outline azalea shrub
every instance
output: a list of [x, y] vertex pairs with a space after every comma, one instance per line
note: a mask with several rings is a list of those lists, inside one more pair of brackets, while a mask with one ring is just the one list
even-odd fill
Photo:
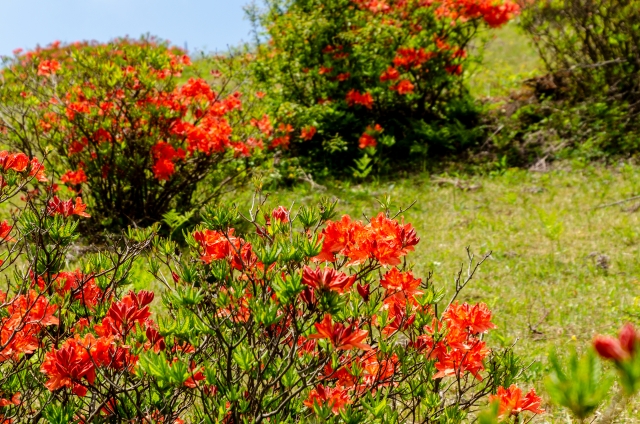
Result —
[[157, 221], [172, 208], [181, 213], [192, 211], [243, 181], [260, 158], [262, 149], [272, 139], [249, 124], [254, 105], [261, 100], [255, 96], [243, 96], [244, 75], [234, 75], [242, 66], [242, 60], [217, 60], [218, 67], [200, 76], [201, 68], [192, 64], [191, 59], [180, 50], [153, 39], [120, 39], [106, 44], [82, 43], [63, 45], [57, 43], [28, 52], [16, 51], [14, 57], [6, 60], [0, 85], [0, 137], [3, 143], [30, 154], [42, 155], [57, 174], [57, 182], [69, 192], [81, 193], [95, 212], [93, 223], [114, 230], [133, 224], [145, 226]]
[[289, 147], [290, 156], [299, 158], [304, 166], [320, 174], [326, 169], [334, 173], [343, 173], [365, 154], [379, 168], [389, 165], [406, 166], [413, 160], [435, 155], [461, 151], [477, 142], [481, 134], [478, 111], [464, 85], [464, 73], [469, 62], [477, 57], [472, 45], [479, 42], [477, 34], [485, 28], [496, 28], [506, 23], [518, 13], [519, 7], [510, 0], [491, 1], [463, 0], [432, 1], [412, 0], [270, 0], [262, 13], [253, 9], [253, 16], [264, 28], [267, 42], [260, 46], [254, 66], [255, 78], [269, 95], [268, 103], [272, 114], [292, 130], [282, 144]]
[[[542, 412], [539, 399], [533, 391], [527, 395], [528, 404], [516, 410], [508, 401], [519, 393], [513, 383], [521, 376], [522, 366], [510, 349], [491, 349], [483, 338], [494, 327], [491, 312], [484, 303], [471, 304], [458, 300], [458, 294], [472, 278], [479, 264], [471, 258], [469, 274], [459, 279], [449, 296], [429, 278], [420, 279], [412, 270], [407, 257], [420, 240], [413, 227], [385, 210], [366, 223], [345, 216], [333, 219], [335, 203], [325, 200], [317, 208], [269, 209], [258, 194], [248, 215], [234, 208], [209, 207], [200, 226], [186, 239], [192, 251], [176, 255], [176, 245], [167, 239], [154, 244], [156, 254], [148, 267], [166, 289], [162, 300], [167, 313], [158, 319], [159, 343], [139, 356], [137, 376], [151, 379], [159, 395], [157, 407], [168, 419], [176, 418], [184, 401], [192, 402], [190, 411], [180, 416], [194, 422], [385, 422], [460, 422], [489, 401], [492, 394], [503, 400], [499, 415], [504, 418]], [[134, 410], [125, 397], [121, 398], [122, 409]]]
[[[0, 202], [5, 204], [19, 196], [22, 207], [11, 211], [11, 216], [0, 223], [0, 273], [4, 276], [0, 294], [0, 416], [3, 422], [70, 422], [82, 419], [75, 411], [81, 412], [88, 422], [95, 422], [94, 415], [108, 404], [95, 398], [84, 411], [80, 403], [58, 389], [68, 387], [76, 394], [87, 394], [83, 381], [97, 382], [93, 360], [108, 364], [110, 371], [104, 391], [119, 391], [118, 386], [127, 381], [135, 363], [130, 347], [122, 345], [117, 337], [95, 338], [84, 329], [95, 316], [118, 315], [114, 325], [129, 325], [129, 315], [133, 309], [138, 312], [137, 318], [149, 317], [148, 311], [138, 311], [153, 298], [153, 293], [124, 294], [124, 285], [128, 284], [128, 274], [133, 260], [150, 242], [152, 231], [130, 231], [126, 237], [112, 243], [110, 248], [98, 254], [85, 255], [73, 268], [67, 269], [73, 243], [77, 240], [78, 221], [90, 217], [81, 198], [62, 199], [53, 193], [53, 187], [40, 161], [25, 154], [2, 151], [0, 155]], [[138, 301], [134, 308], [132, 300]]]
[[[0, 412], [3, 422], [213, 422], [303, 422], [321, 420], [332, 422], [461, 422], [494, 399], [503, 420], [543, 412], [534, 391], [523, 397], [514, 383], [521, 375], [522, 366], [511, 350], [490, 348], [483, 338], [494, 327], [491, 311], [483, 303], [469, 304], [457, 298], [481, 263], [470, 258], [469, 271], [448, 294], [429, 277], [423, 280], [413, 274], [406, 257], [420, 241], [413, 227], [386, 210], [367, 222], [333, 218], [335, 203], [323, 202], [319, 208], [301, 208], [294, 212], [281, 207], [268, 211], [259, 195], [246, 216], [235, 209], [208, 207], [201, 225], [185, 237], [190, 248], [182, 252], [172, 240], [157, 236], [157, 226], [127, 231], [99, 251], [76, 253], [79, 220], [89, 219], [90, 212], [81, 198], [59, 199], [40, 161], [21, 153], [0, 152], [1, 200], [6, 201], [22, 193], [22, 205], [0, 224], [1, 273], [7, 277], [0, 292]], [[157, 280], [156, 290], [132, 290], [132, 264], [143, 264]]]

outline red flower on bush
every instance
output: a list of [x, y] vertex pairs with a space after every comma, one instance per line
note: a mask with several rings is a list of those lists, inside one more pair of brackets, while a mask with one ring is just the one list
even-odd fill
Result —
[[357, 105], [361, 105], [369, 109], [372, 109], [374, 100], [370, 93], [365, 93], [363, 94], [354, 89], [353, 89], [348, 92], [346, 96], [346, 100], [349, 106]]
[[321, 261], [335, 261], [335, 254], [341, 254], [351, 259], [350, 265], [358, 265], [369, 259], [377, 260], [383, 265], [396, 265], [400, 263], [400, 257], [405, 256], [408, 252], [413, 250], [419, 240], [411, 224], [401, 224], [394, 220], [389, 219], [381, 212], [377, 217], [373, 218], [369, 224], [365, 225], [358, 221], [352, 221], [346, 214], [339, 223], [329, 221], [322, 232], [323, 238], [322, 252], [315, 259]]
[[40, 368], [50, 379], [44, 384], [51, 392], [64, 387], [72, 388], [75, 394], [82, 397], [87, 393], [87, 385], [93, 385], [96, 377], [95, 367], [105, 361], [109, 362], [113, 359], [107, 350], [111, 344], [110, 339], [102, 339], [96, 340], [92, 334], [86, 334], [83, 339], [78, 336], [66, 340], [59, 349], [53, 349], [45, 354], [45, 359]]
[[381, 74], [380, 79], [381, 82], [392, 81], [397, 80], [400, 76], [400, 75], [399, 71], [395, 68], [390, 66], [390, 67]]
[[366, 132], [364, 132], [361, 136], [359, 140], [359, 147], [360, 149], [364, 149], [368, 147], [372, 147], [376, 148], [377, 144], [376, 138]]
[[42, 60], [38, 66], [37, 74], [41, 76], [48, 76], [54, 74], [59, 71], [61, 67], [59, 62], [55, 60]]
[[307, 141], [311, 140], [314, 136], [316, 134], [317, 130], [315, 127], [311, 126], [303, 129], [302, 128], [300, 137], [305, 140]]
[[76, 171], [72, 171], [70, 170], [61, 176], [60, 181], [63, 183], [67, 183], [71, 185], [79, 185], [83, 183], [87, 182], [87, 177], [83, 169], [81, 168]]
[[18, 172], [24, 172], [29, 164], [29, 160], [27, 156], [23, 153], [10, 153], [6, 151], [0, 151], [0, 166], [2, 166], [4, 170], [12, 170]]
[[37, 335], [43, 327], [51, 325], [58, 325], [59, 321], [55, 314], [57, 306], [51, 305], [47, 299], [33, 290], [29, 290], [27, 294], [18, 296], [6, 302], [6, 293], [0, 292], [0, 301], [6, 304], [7, 317], [0, 319], [0, 344], [3, 348], [0, 352], [0, 362], [10, 359], [18, 359], [21, 354], [29, 354], [34, 352], [40, 344]]
[[13, 226], [9, 225], [7, 221], [3, 220], [0, 224], [0, 241], [4, 241], [11, 242], [17, 241], [14, 238], [9, 235], [11, 231], [13, 228]]
[[340, 387], [332, 388], [322, 386], [324, 385], [319, 385], [314, 389], [312, 389], [307, 400], [304, 401], [304, 405], [313, 409], [314, 405], [327, 406], [331, 408], [332, 412], [337, 416], [344, 407], [351, 402], [347, 390]]
[[443, 316], [443, 320], [447, 320], [451, 325], [464, 330], [472, 334], [477, 334], [484, 333], [496, 327], [491, 321], [492, 316], [491, 312], [484, 303], [479, 303], [472, 306], [466, 303], [459, 305], [457, 301], [448, 307]]
[[515, 385], [512, 385], [508, 388], [498, 387], [496, 395], [489, 396], [489, 402], [499, 401], [499, 416], [509, 415], [518, 416], [521, 412], [528, 411], [534, 414], [540, 414], [545, 412], [545, 410], [540, 408], [541, 404], [541, 398], [536, 395], [535, 389], [531, 389], [523, 398], [522, 394], [522, 390]]
[[640, 335], [635, 329], [632, 324], [628, 323], [620, 330], [618, 338], [616, 338], [609, 336], [598, 336], [593, 340], [594, 347], [599, 355], [605, 359], [610, 359], [618, 362], [626, 360], [634, 355], [638, 344], [640, 343]]
[[75, 198], [75, 203], [71, 200], [64, 201], [60, 200], [57, 196], [54, 196], [49, 202], [47, 209], [47, 215], [61, 215], [65, 217], [68, 217], [72, 215], [77, 215], [83, 217], [90, 217], [90, 215], [85, 212], [87, 205], [83, 203], [80, 197]]
[[458, 377], [467, 372], [471, 373], [477, 380], [483, 380], [479, 372], [485, 369], [483, 362], [489, 351], [484, 341], [471, 339], [466, 345], [462, 345], [461, 348], [453, 348], [447, 351], [436, 349], [436, 354], [437, 361], [434, 365], [438, 371], [433, 377], [435, 379], [450, 376], [454, 376]]
[[413, 48], [399, 48], [397, 51], [397, 56], [393, 60], [394, 65], [397, 67], [403, 67], [407, 69], [414, 67], [417, 67], [425, 63], [434, 57], [435, 53], [431, 52], [427, 52], [422, 48], [417, 49]]
[[327, 314], [321, 322], [314, 325], [318, 333], [310, 335], [309, 338], [316, 339], [328, 339], [336, 350], [346, 350], [357, 349], [368, 350], [372, 348], [363, 342], [368, 337], [368, 331], [358, 329], [355, 325], [345, 326], [340, 323], [333, 323], [331, 315]]
[[302, 282], [318, 291], [329, 290], [339, 293], [343, 293], [351, 287], [355, 281], [356, 275], [350, 276], [335, 270], [334, 268], [328, 267], [322, 269], [318, 268], [314, 270], [307, 266], [304, 266]]
[[285, 207], [281, 206], [280, 206], [272, 211], [272, 215], [273, 219], [282, 223], [288, 223], [289, 221], [289, 213]]
[[137, 293], [131, 291], [119, 301], [112, 304], [101, 324], [94, 327], [99, 336], [114, 336], [123, 338], [134, 329], [137, 324], [144, 325], [150, 316], [149, 305], [154, 300], [154, 293], [149, 291], [143, 290]]
[[403, 307], [405, 306], [408, 299], [410, 304], [415, 304], [415, 296], [423, 294], [419, 289], [422, 280], [414, 278], [413, 273], [409, 271], [407, 272], [402, 272], [394, 267], [384, 275], [380, 281], [380, 285], [386, 290], [384, 303], [388, 305], [394, 303], [398, 303]]
[[408, 80], [404, 79], [400, 81], [398, 81], [400, 82], [391, 88], [391, 89], [398, 92], [398, 94], [403, 95], [413, 93], [414, 87], [414, 85]]

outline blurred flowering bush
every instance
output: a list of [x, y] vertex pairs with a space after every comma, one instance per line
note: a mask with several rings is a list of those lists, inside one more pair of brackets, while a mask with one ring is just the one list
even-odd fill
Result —
[[334, 172], [343, 172], [364, 150], [369, 157], [377, 151], [378, 166], [400, 160], [404, 164], [417, 157], [424, 158], [427, 151], [434, 154], [458, 151], [476, 142], [479, 133], [477, 111], [463, 84], [464, 69], [479, 31], [486, 27], [493, 28], [503, 25], [518, 13], [519, 8], [513, 1], [457, 0], [435, 1], [411, 0], [270, 0], [262, 14], [254, 10], [253, 16], [265, 29], [268, 42], [260, 47], [254, 68], [256, 77], [269, 95], [272, 113], [295, 128], [284, 144], [309, 167], [319, 172], [325, 167]]
[[[521, 373], [520, 363], [510, 350], [490, 349], [483, 338], [495, 326], [487, 305], [462, 303], [456, 298], [481, 264], [470, 258], [468, 274], [458, 279], [453, 293], [445, 302], [443, 289], [414, 275], [406, 258], [420, 240], [412, 226], [385, 211], [366, 223], [345, 216], [333, 221], [334, 203], [325, 201], [317, 208], [267, 210], [259, 194], [247, 216], [232, 208], [207, 207], [203, 224], [186, 237], [190, 249], [181, 253], [173, 241], [156, 236], [157, 227], [128, 231], [100, 252], [71, 257], [79, 220], [90, 216], [82, 199], [58, 199], [39, 162], [23, 154], [0, 153], [1, 201], [26, 191], [25, 205], [0, 225], [1, 272], [7, 277], [0, 293], [0, 413], [4, 422], [265, 422], [303, 422], [321, 420], [331, 422], [461, 422], [496, 393], [502, 417], [541, 412], [535, 392], [519, 400], [519, 389], [512, 385]], [[131, 291], [131, 267], [146, 251], [147, 268], [163, 288], [161, 292]], [[234, 231], [248, 223], [251, 232]]]
[[[170, 209], [186, 212], [215, 197], [245, 176], [264, 144], [271, 138], [250, 125], [252, 106], [259, 99], [247, 96], [243, 104], [241, 75], [233, 75], [244, 66], [244, 58], [224, 61], [221, 57], [216, 63], [225, 69], [216, 69], [205, 78], [198, 76], [189, 58], [179, 50], [152, 39], [134, 40], [122, 39], [106, 44], [77, 43], [70, 45], [52, 44], [46, 48], [24, 53], [18, 51], [5, 64], [0, 92], [0, 134], [4, 143], [31, 154], [42, 154], [61, 173], [59, 181], [75, 192], [82, 192], [103, 225], [115, 229], [131, 224], [148, 225], [157, 221]], [[203, 186], [208, 188], [207, 192], [194, 195]]]

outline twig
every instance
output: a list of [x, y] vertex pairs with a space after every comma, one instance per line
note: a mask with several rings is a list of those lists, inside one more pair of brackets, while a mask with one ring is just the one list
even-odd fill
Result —
[[640, 195], [637, 195], [632, 197], [618, 201], [602, 205], [600, 205], [592, 209], [599, 209], [607, 207], [619, 205], [624, 203], [638, 199], [640, 199]]

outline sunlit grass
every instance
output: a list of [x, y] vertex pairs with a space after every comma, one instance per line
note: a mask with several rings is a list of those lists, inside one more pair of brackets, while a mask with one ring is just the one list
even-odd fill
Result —
[[539, 55], [528, 36], [517, 26], [517, 19], [498, 29], [484, 30], [479, 39], [479, 43], [486, 43], [483, 52], [483, 61], [479, 64], [474, 64], [469, 67], [468, 84], [471, 94], [477, 98], [491, 98], [507, 96], [514, 90], [521, 88], [523, 81], [536, 75], [543, 73], [544, 67]]

